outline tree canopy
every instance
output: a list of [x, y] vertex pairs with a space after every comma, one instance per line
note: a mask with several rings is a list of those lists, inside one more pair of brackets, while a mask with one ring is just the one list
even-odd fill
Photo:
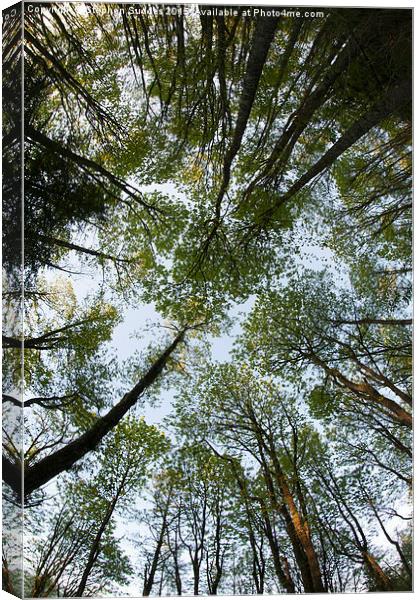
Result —
[[[25, 7], [22, 44], [19, 12], [10, 13], [3, 26], [3, 146], [4, 192], [3, 463], [4, 519], [3, 590], [32, 597], [83, 596], [123, 593], [138, 595], [316, 593], [411, 590], [412, 396], [411, 108], [412, 12], [406, 9], [332, 8], [290, 16], [279, 9], [269, 16], [248, 7], [63, 3]], [[15, 536], [24, 509], [25, 549]], [[24, 96], [15, 87], [23, 62]]]

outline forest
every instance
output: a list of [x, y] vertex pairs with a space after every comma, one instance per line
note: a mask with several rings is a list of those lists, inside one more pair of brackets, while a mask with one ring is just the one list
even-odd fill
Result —
[[412, 172], [412, 13], [411, 9], [325, 8], [314, 13], [261, 15], [244, 5], [221, 11], [214, 6], [69, 3], [47, 2], [16, 7], [3, 17], [3, 590], [22, 597], [140, 596], [411, 591], [412, 587]]

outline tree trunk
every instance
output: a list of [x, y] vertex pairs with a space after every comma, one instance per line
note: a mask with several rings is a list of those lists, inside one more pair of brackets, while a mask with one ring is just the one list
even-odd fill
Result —
[[376, 560], [372, 555], [367, 552], [363, 552], [363, 557], [364, 563], [367, 570], [376, 583], [379, 591], [393, 591], [394, 589], [390, 579], [384, 572], [381, 568]]
[[[319, 564], [309, 535], [302, 522], [285, 477], [281, 469], [276, 452], [271, 440], [269, 447], [263, 438], [266, 434], [260, 426], [251, 408], [250, 415], [255, 428], [255, 433], [258, 441], [259, 451], [263, 465], [264, 479], [266, 483], [270, 497], [283, 516], [286, 523], [286, 529], [292, 545], [296, 561], [300, 569], [305, 592], [324, 592]], [[277, 501], [274, 483], [272, 479], [271, 469], [266, 460], [264, 449], [272, 462], [276, 479], [282, 498], [282, 505]]]
[[410, 326], [414, 323], [412, 319], [387, 319], [373, 318], [367, 317], [358, 319], [350, 320], [341, 319], [333, 320], [332, 323], [338, 325], [343, 325], [347, 324], [352, 325], [375, 324], [387, 326], [398, 326], [396, 325], [405, 326]]
[[197, 557], [195, 557], [192, 562], [193, 574], [193, 579], [194, 595], [197, 596], [199, 595], [199, 588], [200, 572], [200, 568], [199, 561]]
[[224, 196], [227, 190], [230, 180], [232, 163], [240, 147], [256, 94], [259, 83], [271, 43], [272, 43], [279, 18], [261, 17], [257, 20], [245, 73], [242, 90], [239, 102], [239, 108], [232, 141], [231, 145], [224, 158], [223, 171], [223, 178], [216, 202], [216, 216], [218, 220], [220, 216], [221, 204]]
[[[4, 336], [2, 338], [3, 347], [8, 348], [14, 348], [21, 349], [25, 348], [34, 349], [51, 349], [56, 344], [64, 339], [58, 335], [71, 329], [95, 321], [92, 319], [84, 319], [82, 320], [76, 321], [60, 328], [48, 332], [38, 337], [34, 338], [25, 337], [19, 338]], [[45, 348], [44, 344], [49, 344]]]
[[3, 557], [2, 574], [2, 587], [3, 591], [5, 591], [15, 596], [18, 596], [15, 591], [11, 580], [10, 573], [6, 560]]
[[95, 537], [92, 545], [90, 549], [86, 565], [83, 571], [82, 575], [76, 594], [77, 598], [83, 596], [88, 578], [97, 559], [100, 551], [100, 541], [111, 518], [113, 513], [121, 491], [124, 484], [124, 481], [120, 486], [114, 498], [111, 502], [106, 512], [103, 520]]
[[285, 157], [281, 158], [280, 164], [284, 165], [291, 153], [296, 143], [314, 114], [327, 99], [332, 91], [335, 82], [348, 66], [353, 58], [359, 51], [358, 45], [352, 41], [345, 47], [331, 67], [330, 67], [322, 81], [312, 93], [304, 99], [301, 105], [296, 111], [290, 124], [286, 127], [266, 162], [266, 166], [263, 171], [254, 181], [249, 187], [245, 195], [249, 194], [259, 180], [269, 175], [276, 162], [281, 156], [285, 149], [287, 149]]
[[[41, 460], [33, 466], [25, 469], [24, 488], [25, 497], [62, 472], [69, 469], [80, 459], [95, 448], [101, 441], [121, 420], [132, 406], [134, 406], [141, 394], [157, 380], [167, 363], [171, 355], [184, 338], [186, 330], [182, 330], [155, 362], [141, 380], [105, 415], [97, 420], [92, 427], [78, 438], [59, 450]], [[19, 496], [21, 493], [21, 478], [19, 466], [12, 463], [3, 456], [4, 479], [14, 490]]]
[[154, 582], [154, 580], [157, 569], [164, 540], [167, 524], [167, 520], [168, 504], [167, 506], [164, 515], [161, 529], [154, 554], [153, 559], [148, 577], [145, 577], [143, 591], [143, 596], [149, 596], [151, 592]]
[[408, 428], [412, 428], [412, 415], [405, 410], [395, 401], [381, 394], [370, 384], [365, 380], [360, 383], [354, 382], [348, 378], [336, 368], [331, 368], [323, 361], [315, 356], [309, 357], [313, 363], [319, 366], [328, 374], [332, 376], [348, 389], [358, 395], [385, 409], [395, 421]]
[[175, 583], [178, 597], [182, 595], [182, 582], [181, 578], [179, 565], [177, 557], [177, 550], [176, 553], [176, 558], [174, 557], [175, 578]]
[[218, 587], [222, 577], [223, 571], [223, 561], [221, 551], [221, 517], [220, 506], [217, 502], [217, 516], [216, 521], [215, 542], [216, 546], [215, 555], [215, 575], [213, 579], [211, 579], [212, 576], [208, 572], [209, 591], [210, 595], [217, 595]]
[[158, 210], [144, 201], [142, 194], [113, 174], [104, 167], [91, 159], [80, 156], [62, 144], [51, 139], [28, 124], [25, 127], [25, 133], [31, 140], [50, 151], [62, 157], [75, 163], [84, 171], [90, 173], [96, 173], [100, 175], [123, 192], [132, 198], [148, 211], [158, 212]]
[[288, 191], [279, 198], [273, 207], [264, 213], [265, 221], [272, 217], [276, 209], [295, 195], [318, 175], [331, 166], [343, 153], [360, 139], [374, 127], [378, 125], [387, 117], [395, 113], [411, 103], [411, 99], [412, 91], [410, 82], [403, 82], [392, 89], [383, 97], [367, 112], [354, 122], [332, 147], [303, 175], [294, 183]]
[[127, 259], [121, 259], [117, 257], [103, 253], [102, 252], [84, 247], [65, 240], [62, 240], [51, 236], [37, 235], [38, 239], [49, 244], [57, 246], [99, 258], [105, 260], [109, 260], [115, 262], [126, 263], [133, 262]]
[[175, 531], [174, 547], [172, 547], [170, 540], [170, 535], [167, 531], [167, 543], [168, 547], [173, 559], [176, 590], [178, 596], [182, 596], [182, 581], [181, 576], [178, 556], [179, 548], [178, 542], [179, 526], [179, 514], [177, 520]]
[[282, 471], [274, 446], [270, 450], [270, 455], [274, 468], [278, 485], [282, 495], [283, 500], [288, 509], [296, 534], [307, 558], [313, 584], [313, 592], [326, 592], [323, 584], [321, 570], [315, 549], [312, 542], [308, 522], [303, 520], [298, 510], [290, 490], [287, 479]]
[[283, 586], [287, 593], [296, 593], [295, 586], [288, 570], [286, 573], [282, 567], [278, 543], [275, 537], [271, 522], [265, 506], [262, 502], [262, 509], [265, 525], [265, 531], [270, 547], [275, 570], [279, 583]]

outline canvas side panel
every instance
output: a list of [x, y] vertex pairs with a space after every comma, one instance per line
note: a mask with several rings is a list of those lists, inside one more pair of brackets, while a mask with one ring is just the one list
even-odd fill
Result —
[[3, 237], [2, 241], [3, 259], [3, 443], [3, 508], [2, 512], [3, 534], [3, 552], [2, 585], [4, 590], [21, 598], [24, 590], [23, 563], [23, 509], [21, 493], [22, 475], [21, 471], [23, 411], [22, 407], [23, 389], [22, 312], [23, 304], [23, 248], [22, 151], [22, 117], [23, 113], [22, 92], [22, 5], [19, 3], [2, 11], [2, 51], [3, 69], [2, 84], [3, 100], [2, 104], [3, 116], [3, 153], [2, 157], [3, 181], [2, 189], [3, 197], [2, 213], [3, 223]]

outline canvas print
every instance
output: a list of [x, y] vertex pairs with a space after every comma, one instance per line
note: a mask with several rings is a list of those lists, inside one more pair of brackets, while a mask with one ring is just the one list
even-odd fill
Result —
[[387, 8], [287, 7], [279, 6], [64, 2], [22, 2], [3, 11], [3, 589], [17, 597], [156, 596], [410, 591], [412, 587], [412, 392], [411, 387], [412, 275], [411, 131], [412, 111], [412, 9]]

